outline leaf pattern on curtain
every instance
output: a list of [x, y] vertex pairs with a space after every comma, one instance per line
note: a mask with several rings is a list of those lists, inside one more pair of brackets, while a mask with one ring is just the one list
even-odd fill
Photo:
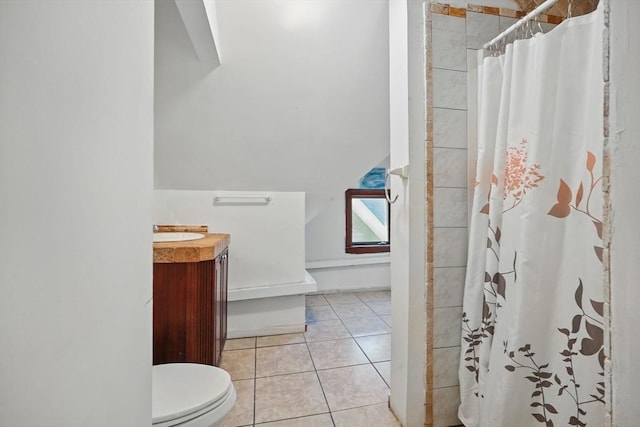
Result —
[[[483, 309], [481, 326], [473, 327], [465, 311], [462, 316], [462, 339], [467, 344], [464, 353], [465, 368], [474, 375], [478, 383], [480, 370], [478, 366], [480, 359], [477, 348], [493, 336], [497, 319], [498, 310], [505, 298], [508, 280], [514, 282], [517, 278], [516, 266], [517, 252], [513, 252], [512, 271], [485, 271]], [[529, 156], [526, 149], [528, 140], [524, 137], [518, 146], [508, 148], [505, 157], [503, 192], [503, 198], [510, 206], [502, 210], [502, 216], [517, 207], [524, 199], [528, 192], [538, 187], [540, 182], [545, 178], [540, 172], [541, 167], [538, 163], [529, 164]], [[499, 265], [500, 253], [494, 247], [499, 247], [502, 234], [499, 226], [493, 227], [490, 218], [488, 222], [489, 235], [487, 239], [487, 249], [495, 259], [495, 263], [487, 263], [487, 268]], [[492, 191], [500, 186], [500, 179], [493, 173], [486, 204], [479, 212], [489, 216]]]
[[[535, 360], [531, 344], [526, 344], [515, 351], [510, 349], [507, 341], [503, 342], [504, 352], [513, 363], [505, 365], [505, 369], [510, 372], [523, 370], [528, 374], [524, 377], [536, 386], [531, 395], [532, 402], [530, 406], [538, 411], [530, 414], [538, 421], [549, 427], [554, 427], [553, 415], [559, 414], [552, 402], [563, 397], [571, 399], [575, 403], [576, 412], [558, 425], [587, 426], [583, 419], [588, 414], [587, 405], [594, 403], [605, 404], [604, 361], [605, 361], [604, 336], [603, 302], [589, 299], [591, 308], [583, 306], [584, 285], [581, 278], [574, 295], [575, 303], [579, 312], [573, 316], [570, 327], [558, 327], [558, 331], [566, 337], [567, 341], [566, 347], [559, 353], [565, 365], [563, 370], [556, 372], [549, 370], [549, 363], [538, 365]], [[586, 168], [589, 173], [588, 193], [584, 208], [580, 208], [584, 193], [584, 187], [581, 181], [574, 199], [572, 190], [562, 178], [557, 193], [557, 201], [547, 214], [561, 219], [569, 216], [572, 210], [588, 216], [594, 224], [598, 238], [602, 240], [602, 220], [592, 215], [590, 208], [590, 202], [595, 189], [602, 177], [594, 178], [594, 169], [597, 158], [592, 152], [587, 152]], [[594, 390], [580, 391], [580, 374], [575, 365], [575, 359], [580, 357], [597, 358], [601, 371], [597, 374], [603, 379], [594, 385]], [[597, 258], [602, 262], [602, 247], [594, 247]], [[579, 349], [575, 347], [580, 339]], [[549, 392], [557, 390], [557, 395]]]
[[[559, 332], [567, 337], [566, 347], [559, 353], [564, 363], [564, 369], [556, 372], [549, 369], [550, 363], [538, 364], [531, 344], [526, 344], [516, 350], [510, 350], [507, 341], [503, 342], [505, 352], [512, 363], [505, 365], [505, 369], [510, 372], [524, 371], [524, 378], [531, 382], [534, 389], [531, 395], [531, 407], [537, 411], [530, 414], [538, 421], [549, 427], [554, 427], [554, 415], [560, 418], [553, 402], [568, 397], [575, 405], [575, 414], [570, 414], [566, 420], [560, 419], [558, 426], [566, 425], [573, 426], [588, 426], [583, 420], [588, 413], [587, 405], [594, 403], [605, 404], [604, 362], [605, 360], [603, 322], [603, 302], [591, 300], [591, 315], [583, 307], [583, 284], [581, 279], [575, 293], [575, 302], [580, 312], [573, 317], [571, 328], [558, 328]], [[580, 391], [580, 376], [574, 359], [581, 357], [597, 357], [601, 371], [597, 373], [603, 379], [595, 384], [594, 390]], [[573, 348], [581, 338], [580, 349]]]
[[[580, 208], [584, 193], [584, 189], [583, 182], [580, 182], [574, 201], [571, 189], [564, 180], [561, 179], [557, 194], [557, 202], [547, 214], [559, 218], [564, 218], [570, 215], [572, 209], [576, 212], [588, 216], [592, 221], [599, 239], [602, 239], [603, 226], [602, 219], [594, 217], [590, 210], [590, 204], [594, 190], [601, 180], [602, 176], [595, 178], [594, 174], [594, 170], [597, 160], [595, 155], [588, 151], [587, 153], [586, 168], [589, 173], [590, 181], [588, 185], [588, 195], [584, 207]], [[594, 250], [601, 263], [603, 261], [602, 256], [603, 248], [595, 245]]]
[[[582, 279], [578, 278], [578, 285], [573, 296], [577, 309], [570, 325], [559, 325], [556, 330], [566, 337], [566, 345], [558, 353], [563, 369], [551, 369], [549, 361], [540, 361], [530, 342], [512, 348], [507, 340], [503, 341], [503, 352], [509, 361], [503, 368], [512, 373], [522, 373], [522, 378], [530, 383], [532, 388], [530, 405], [532, 409], [531, 416], [538, 422], [548, 427], [566, 425], [583, 427], [588, 425], [584, 420], [590, 404], [605, 404], [604, 362], [606, 357], [604, 349], [604, 336], [603, 301], [588, 299], [589, 305], [584, 304], [584, 288]], [[501, 303], [506, 301], [506, 288], [517, 281], [516, 261], [517, 253], [513, 252], [513, 270], [505, 272], [485, 271], [482, 324], [474, 328], [468, 315], [463, 312], [462, 338], [466, 345], [464, 354], [465, 368], [475, 376], [475, 382], [479, 381], [479, 364], [478, 347], [493, 336]], [[527, 140], [523, 139], [519, 147], [509, 147], [505, 157], [505, 182], [503, 199], [509, 202], [507, 208], [503, 208], [502, 215], [506, 215], [523, 201], [528, 192], [538, 187], [545, 177], [539, 164], [529, 164], [526, 149]], [[588, 151], [586, 167], [589, 174], [586, 203], [581, 207], [584, 196], [584, 184], [580, 182], [575, 198], [569, 185], [561, 178], [557, 193], [557, 203], [552, 206], [547, 215], [562, 219], [568, 217], [572, 211], [589, 217], [594, 225], [598, 238], [602, 240], [602, 220], [591, 213], [590, 203], [595, 189], [602, 177], [594, 177], [596, 156]], [[592, 390], [582, 391], [580, 378], [582, 374], [576, 366], [576, 358], [596, 358], [601, 370], [596, 374], [601, 377]], [[493, 249], [493, 245], [500, 245], [501, 231], [499, 227], [493, 228], [489, 220], [490, 237], [487, 241], [487, 248], [498, 262], [501, 254]], [[570, 399], [576, 411], [563, 420], [554, 403], [562, 399]], [[493, 189], [499, 185], [499, 178], [493, 173], [489, 193], [489, 201]], [[486, 214], [490, 213], [489, 202], [479, 213]], [[597, 258], [602, 261], [601, 253], [594, 246]]]

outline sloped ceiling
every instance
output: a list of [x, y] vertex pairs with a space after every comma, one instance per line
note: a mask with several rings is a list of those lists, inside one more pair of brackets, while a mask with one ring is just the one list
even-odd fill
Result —
[[198, 61], [173, 1], [158, 0], [156, 4], [155, 61], [155, 187], [161, 189], [255, 191], [302, 191], [313, 193], [343, 191], [389, 155], [388, 6], [386, 0], [323, 1], [239, 0], [216, 2], [223, 64], [214, 70]]
[[[547, 13], [551, 15], [567, 17], [568, 5], [571, 1], [571, 6], [572, 16], [577, 16], [589, 13], [596, 9], [599, 0], [561, 0], [548, 10]], [[544, 2], [546, 0], [514, 0], [518, 5], [519, 9], [528, 12]]]

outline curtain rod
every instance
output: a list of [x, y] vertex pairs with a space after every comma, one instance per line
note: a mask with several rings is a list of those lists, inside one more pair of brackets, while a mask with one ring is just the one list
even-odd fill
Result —
[[487, 49], [506, 36], [514, 31], [519, 28], [526, 23], [542, 13], [556, 4], [560, 0], [546, 0], [545, 2], [538, 6], [528, 14], [512, 25], [489, 42], [483, 45], [483, 49]]

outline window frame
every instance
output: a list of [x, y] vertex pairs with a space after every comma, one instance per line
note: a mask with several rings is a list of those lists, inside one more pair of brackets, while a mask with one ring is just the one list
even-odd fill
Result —
[[[390, 224], [390, 212], [391, 206], [386, 198], [384, 189], [347, 189], [345, 192], [345, 252], [353, 254], [378, 253], [390, 252], [391, 229]], [[386, 244], [382, 243], [371, 244], [353, 243], [352, 238], [352, 230], [353, 226], [352, 221], [352, 198], [383, 198], [387, 203], [387, 210], [388, 214], [387, 223], [387, 231], [389, 240]]]

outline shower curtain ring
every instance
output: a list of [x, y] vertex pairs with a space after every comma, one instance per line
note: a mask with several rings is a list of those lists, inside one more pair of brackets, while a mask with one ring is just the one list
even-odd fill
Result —
[[544, 31], [542, 27], [541, 28], [541, 23], [537, 16], [535, 17], [538, 28], [539, 32], [545, 33], [544, 32]]

